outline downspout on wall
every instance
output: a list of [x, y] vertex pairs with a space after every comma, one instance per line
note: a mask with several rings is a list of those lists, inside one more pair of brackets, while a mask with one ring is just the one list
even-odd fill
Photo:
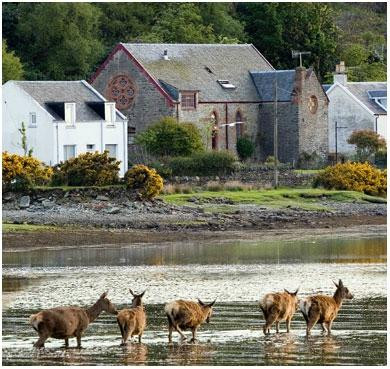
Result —
[[229, 104], [225, 103], [225, 124], [226, 124], [225, 128], [225, 132], [226, 150], [230, 149], [229, 148], [229, 133], [228, 128], [229, 128], [227, 124], [228, 124], [228, 105]]

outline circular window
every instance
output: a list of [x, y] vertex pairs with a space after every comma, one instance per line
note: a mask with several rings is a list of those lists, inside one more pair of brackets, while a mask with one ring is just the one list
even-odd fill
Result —
[[309, 100], [308, 106], [311, 113], [315, 114], [317, 110], [318, 106], [318, 101], [316, 97], [314, 95], [310, 97]]
[[129, 108], [135, 96], [135, 88], [133, 83], [128, 76], [124, 75], [120, 75], [112, 78], [108, 85], [106, 92], [107, 99], [116, 103], [116, 107], [120, 110], [124, 110]]

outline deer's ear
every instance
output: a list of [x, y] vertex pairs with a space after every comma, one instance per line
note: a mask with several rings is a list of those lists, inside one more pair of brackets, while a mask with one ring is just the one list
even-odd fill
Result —
[[284, 289], [285, 292], [289, 294], [292, 294], [286, 289]]
[[137, 296], [141, 298], [142, 298], [146, 291], [147, 290], [143, 291], [140, 295]]
[[336, 283], [336, 282], [332, 281], [337, 288], [340, 286]]
[[343, 287], [343, 283], [341, 279], [339, 279], [339, 286], [342, 287]]
[[132, 296], [136, 296], [135, 295], [131, 289], [129, 289], [130, 292]]
[[205, 306], [207, 304], [204, 304], [199, 298], [197, 299], [199, 303], [201, 306]]
[[215, 304], [216, 300], [216, 299], [211, 303], [207, 305], [210, 307], [211, 307]]
[[299, 288], [297, 288], [297, 290], [292, 294], [297, 295], [298, 294]]
[[109, 291], [104, 292], [100, 297], [100, 299], [103, 299], [107, 296], [108, 292]]

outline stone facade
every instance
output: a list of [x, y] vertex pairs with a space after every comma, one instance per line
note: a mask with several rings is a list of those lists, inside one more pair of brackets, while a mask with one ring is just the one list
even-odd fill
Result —
[[[265, 101], [257, 94], [250, 76], [250, 70], [240, 73], [245, 75], [246, 81], [240, 91], [247, 89], [252, 94], [249, 100], [242, 97], [236, 101], [231, 97], [214, 101], [202, 98], [202, 91], [196, 95], [196, 108], [183, 110], [179, 90], [165, 82], [155, 79], [120, 43], [91, 79], [91, 84], [108, 99], [114, 90], [108, 91], [114, 78], [123, 75], [130, 80], [133, 88], [130, 106], [122, 110], [129, 122], [129, 146], [133, 141], [134, 134], [142, 131], [163, 117], [168, 116], [174, 117], [180, 122], [192, 122], [199, 128], [207, 148], [221, 150], [227, 149], [236, 152], [237, 134], [247, 134], [255, 144], [255, 160], [264, 160], [273, 154], [274, 105], [272, 101]], [[289, 95], [290, 101], [278, 102], [278, 130], [279, 142], [278, 155], [281, 162], [289, 163], [297, 162], [300, 153], [304, 152], [311, 153], [315, 152], [325, 157], [328, 149], [327, 98], [313, 71], [303, 68], [296, 71], [287, 71], [291, 75], [296, 74], [294, 93]], [[314, 113], [310, 111], [308, 104], [312, 95], [316, 97], [317, 108]], [[214, 141], [212, 138], [213, 116], [218, 126]], [[261, 66], [262, 56], [259, 60], [259, 69], [273, 73], [269, 66]], [[240, 126], [225, 126], [238, 120], [245, 122]], [[263, 88], [272, 90], [272, 85], [262, 83]], [[210, 80], [210, 88], [215, 88], [216, 80]], [[204, 85], [203, 91], [207, 91], [208, 86]], [[161, 60], [155, 62], [161, 64]]]

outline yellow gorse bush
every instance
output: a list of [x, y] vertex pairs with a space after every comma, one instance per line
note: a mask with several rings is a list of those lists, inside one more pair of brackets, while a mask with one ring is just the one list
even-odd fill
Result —
[[385, 196], [387, 192], [387, 171], [378, 169], [367, 162], [363, 163], [353, 162], [347, 162], [345, 163], [340, 163], [333, 166], [329, 166], [320, 172], [315, 179], [314, 184], [315, 187], [322, 186], [327, 189], [348, 190], [362, 192], [371, 195]]
[[51, 179], [53, 172], [52, 168], [45, 165], [45, 164], [33, 157], [27, 156], [22, 156], [15, 154], [11, 154], [7, 152], [2, 152], [2, 182], [3, 188], [7, 190], [11, 189], [18, 190], [22, 190], [37, 185], [42, 185], [48, 183]]
[[153, 169], [149, 168], [144, 165], [135, 165], [129, 170], [125, 174], [124, 178], [127, 188], [134, 190], [136, 190], [141, 199], [152, 199], [160, 193], [163, 188], [163, 180], [161, 176]]

